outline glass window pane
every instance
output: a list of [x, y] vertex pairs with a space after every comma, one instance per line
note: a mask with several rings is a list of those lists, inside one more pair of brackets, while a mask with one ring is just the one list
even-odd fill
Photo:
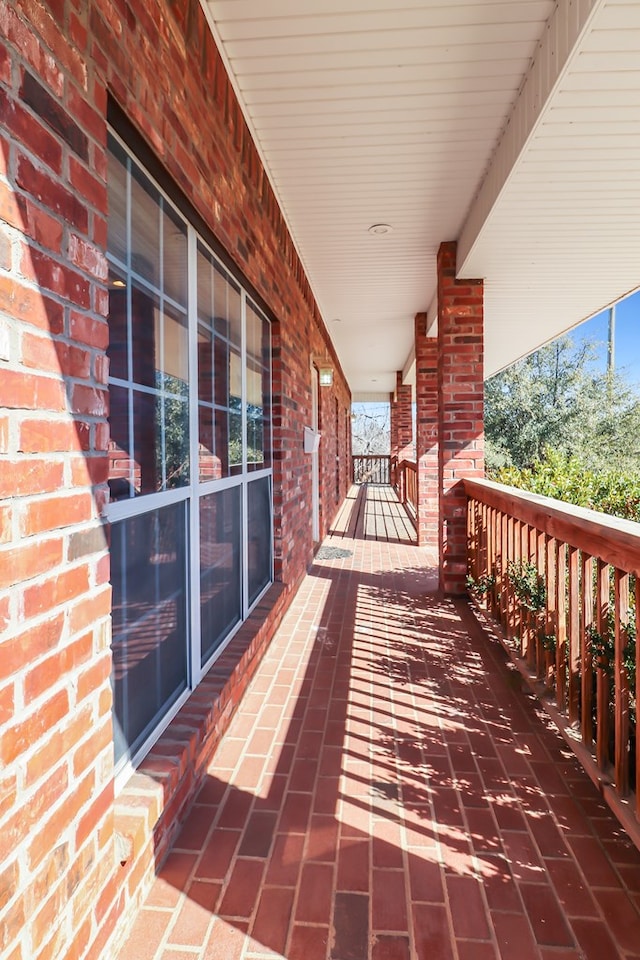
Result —
[[164, 401], [164, 469], [165, 473], [164, 488], [168, 490], [189, 484], [189, 422], [188, 405], [185, 399], [170, 397], [166, 397]]
[[229, 463], [229, 467], [231, 475], [236, 475], [242, 470], [242, 418], [241, 413], [229, 412], [229, 445], [228, 449]]
[[116, 764], [134, 754], [187, 685], [188, 622], [187, 617], [186, 504], [180, 503], [113, 524], [111, 528], [111, 573], [113, 588], [113, 711]]
[[214, 452], [220, 464], [220, 476], [225, 477], [230, 475], [229, 449], [230, 445], [229, 414], [227, 410], [216, 409], [214, 412], [215, 424], [215, 441]]
[[186, 395], [188, 391], [188, 334], [187, 315], [165, 303], [163, 314], [164, 334], [164, 361], [163, 366], [164, 370], [163, 381], [161, 385], [164, 390], [176, 394]]
[[216, 337], [214, 343], [214, 357], [215, 363], [214, 376], [215, 402], [221, 406], [228, 406], [229, 400], [229, 346], [227, 342], [219, 337]]
[[213, 403], [213, 337], [211, 331], [199, 323], [198, 328], [197, 344], [198, 354], [198, 395], [200, 400], [209, 403]]
[[112, 385], [110, 389], [110, 401], [109, 424], [110, 429], [109, 450], [109, 484], [111, 501], [127, 499], [134, 494], [131, 485], [131, 473], [132, 461], [129, 430], [129, 389]]
[[200, 482], [219, 479], [223, 476], [221, 459], [215, 454], [214, 423], [214, 411], [212, 407], [200, 405], [199, 410], [199, 478]]
[[160, 311], [158, 298], [134, 282], [131, 293], [131, 309], [133, 376], [133, 381], [139, 384], [154, 387], [158, 386], [157, 372], [160, 368]]
[[113, 268], [109, 269], [109, 344], [107, 350], [107, 355], [109, 359], [109, 377], [125, 380], [129, 380], [128, 357], [128, 335], [127, 286], [124, 274]]
[[134, 471], [133, 482], [136, 495], [152, 493], [162, 489], [163, 480], [162, 461], [162, 402], [159, 396], [132, 390], [133, 406], [134, 455]]
[[270, 384], [270, 325], [248, 301], [246, 326], [247, 332], [247, 464], [248, 470], [257, 470], [271, 465]]
[[199, 244], [197, 258], [198, 315], [199, 319], [213, 329], [214, 321], [213, 282], [213, 268], [209, 256]]
[[214, 274], [214, 294], [215, 328], [217, 333], [231, 340], [233, 344], [239, 347], [241, 343], [241, 297], [239, 287], [233, 283], [223, 268], [216, 264]]
[[186, 224], [163, 199], [162, 231], [163, 253], [163, 291], [174, 300], [186, 307], [187, 299], [187, 233]]
[[131, 191], [131, 265], [132, 269], [155, 286], [160, 287], [160, 196], [158, 191], [140, 169], [132, 162]]
[[107, 248], [110, 255], [126, 263], [127, 255], [126, 208], [127, 204], [127, 161], [125, 153], [115, 139], [109, 136], [108, 143], [109, 150], [108, 157], [107, 183], [109, 188], [108, 201], [108, 233]]
[[247, 485], [248, 509], [248, 579], [249, 603], [251, 605], [262, 591], [271, 581], [271, 566], [272, 550], [270, 477], [266, 476], [252, 482]]
[[201, 659], [203, 664], [207, 660], [241, 618], [242, 581], [241, 576], [241, 488], [237, 486], [200, 498], [200, 575], [201, 597]]

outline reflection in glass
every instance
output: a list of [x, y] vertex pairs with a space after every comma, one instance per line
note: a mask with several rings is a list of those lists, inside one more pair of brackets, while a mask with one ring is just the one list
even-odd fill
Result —
[[132, 461], [129, 430], [129, 389], [113, 385], [110, 389], [110, 405], [109, 420], [110, 434], [108, 455], [109, 459], [109, 484], [111, 501], [126, 499], [133, 495], [131, 483], [131, 471]]
[[164, 476], [163, 483], [164, 489], [171, 489], [187, 485], [189, 481], [189, 426], [188, 405], [186, 399], [171, 397], [164, 397], [164, 444], [162, 464], [164, 468]]
[[109, 359], [109, 374], [113, 379], [129, 380], [128, 361], [128, 337], [127, 286], [124, 274], [113, 268], [109, 268], [109, 344], [107, 350], [107, 355]]
[[201, 660], [204, 664], [228, 634], [232, 627], [239, 622], [241, 614], [242, 580], [241, 575], [241, 487], [237, 486], [200, 498], [200, 576], [201, 598]]
[[133, 401], [134, 469], [133, 483], [136, 495], [152, 493], [162, 489], [162, 459], [161, 455], [162, 405], [161, 398], [154, 394], [133, 390], [132, 395]]
[[228, 452], [230, 472], [233, 475], [239, 473], [242, 467], [242, 416], [240, 412], [240, 403], [237, 404], [238, 412], [229, 412], [229, 439]]
[[211, 331], [199, 323], [198, 330], [197, 346], [198, 352], [198, 395], [201, 402], [213, 403], [213, 339]]
[[131, 172], [131, 266], [134, 271], [155, 286], [160, 286], [160, 194], [151, 182], [134, 163]]
[[219, 335], [228, 339], [236, 346], [240, 347], [242, 330], [241, 317], [241, 300], [240, 289], [231, 279], [223, 268], [216, 264], [214, 270], [214, 298], [215, 330]]
[[147, 291], [139, 285], [134, 283], [131, 292], [131, 309], [133, 381], [138, 384], [153, 387], [157, 386], [157, 372], [160, 366], [160, 325], [159, 302], [157, 297]]
[[249, 483], [247, 488], [248, 506], [248, 577], [249, 605], [253, 603], [262, 591], [271, 582], [272, 550], [270, 477], [266, 476]]
[[213, 268], [210, 258], [199, 243], [197, 257], [197, 277], [198, 299], [198, 316], [199, 320], [205, 323], [208, 327], [213, 328], [214, 318], [213, 285]]
[[116, 764], [132, 756], [187, 685], [188, 626], [187, 621], [186, 504], [181, 503], [112, 524], [111, 531], [111, 573], [113, 588], [113, 662], [112, 675], [114, 732]]
[[187, 299], [187, 235], [186, 226], [163, 198], [162, 224], [163, 232], [163, 289], [166, 294], [181, 305], [186, 307]]
[[169, 392], [186, 395], [188, 388], [188, 335], [187, 314], [165, 304], [163, 313], [164, 333], [164, 374], [160, 386]]
[[214, 452], [219, 459], [220, 465], [221, 476], [226, 477], [230, 475], [229, 451], [229, 414], [227, 410], [216, 409], [214, 412], [215, 428], [215, 443]]
[[109, 136], [108, 147], [109, 145], [107, 180], [109, 187], [109, 197], [108, 232], [107, 247], [109, 254], [126, 263], [127, 248], [126, 212], [127, 200], [127, 162], [126, 155], [115, 139]]

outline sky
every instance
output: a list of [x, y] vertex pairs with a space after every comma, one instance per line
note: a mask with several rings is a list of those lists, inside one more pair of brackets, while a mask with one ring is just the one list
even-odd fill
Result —
[[[640, 392], [640, 291], [637, 291], [615, 305], [615, 321], [614, 360], [616, 371], [624, 375], [631, 386], [635, 385]], [[600, 344], [599, 355], [603, 370], [606, 369], [609, 322], [609, 310], [607, 309], [572, 329], [569, 333], [576, 343], [583, 339]]]

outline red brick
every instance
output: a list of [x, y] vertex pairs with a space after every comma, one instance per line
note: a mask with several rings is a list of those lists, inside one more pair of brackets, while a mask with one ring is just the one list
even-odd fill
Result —
[[6, 92], [0, 88], [0, 120], [16, 139], [22, 142], [32, 154], [42, 161], [55, 173], [59, 175], [62, 167], [62, 147], [58, 141], [40, 122], [38, 118], [27, 112], [21, 104], [10, 98]]
[[264, 865], [261, 861], [237, 859], [234, 866], [226, 889], [219, 907], [219, 914], [224, 917], [249, 917], [253, 914], [257, 900], [264, 870]]
[[86, 522], [91, 519], [93, 503], [91, 495], [85, 492], [62, 497], [51, 497], [44, 500], [31, 501], [21, 510], [21, 531], [24, 536], [29, 536], [63, 527]]
[[62, 541], [57, 539], [40, 542], [34, 542], [0, 551], [0, 589], [8, 587], [26, 581], [51, 570], [62, 561]]
[[295, 892], [293, 888], [268, 887], [263, 889], [258, 905], [257, 911], [251, 931], [252, 937], [271, 950], [284, 955], [289, 928], [291, 921], [294, 896]]
[[89, 351], [58, 340], [51, 340], [50, 338], [33, 336], [25, 333], [22, 338], [22, 361], [25, 366], [36, 369], [62, 373], [66, 376], [80, 378], [86, 378], [90, 375], [92, 358]]
[[42, 410], [61, 411], [65, 410], [65, 393], [63, 383], [58, 379], [51, 377], [38, 376], [32, 373], [27, 374], [14, 370], [3, 370], [0, 380], [0, 404], [10, 409]]
[[16, 177], [17, 184], [39, 202], [46, 205], [49, 209], [62, 217], [85, 234], [88, 227], [88, 213], [86, 208], [72, 193], [53, 178], [39, 169], [24, 155], [19, 155]]
[[58, 420], [24, 419], [20, 425], [19, 451], [27, 453], [38, 453], [61, 452], [80, 448], [77, 426], [71, 419]]
[[45, 735], [62, 719], [67, 715], [69, 708], [69, 700], [67, 691], [63, 690], [58, 692], [37, 709], [31, 712], [18, 723], [4, 731], [0, 739], [0, 755], [4, 763], [8, 764], [13, 761], [32, 745], [38, 738]]
[[296, 922], [328, 923], [331, 906], [333, 874], [333, 868], [327, 864], [305, 863], [302, 870], [296, 913]]
[[24, 275], [46, 290], [50, 291], [79, 307], [89, 308], [91, 304], [89, 280], [59, 261], [33, 247], [26, 247], [22, 257], [22, 268]]

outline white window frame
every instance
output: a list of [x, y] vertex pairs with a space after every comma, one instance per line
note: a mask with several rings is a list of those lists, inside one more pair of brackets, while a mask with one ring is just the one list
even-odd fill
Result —
[[[271, 413], [267, 443], [271, 456], [270, 465], [261, 469], [247, 470], [247, 300], [262, 320], [270, 321], [246, 290], [241, 277], [233, 274], [148, 170], [117, 132], [109, 126], [109, 133], [124, 152], [142, 171], [187, 229], [187, 248], [188, 408], [190, 472], [189, 481], [185, 486], [110, 502], [105, 510], [108, 523], [116, 523], [179, 502], [186, 502], [188, 515], [185, 534], [188, 539], [186, 580], [189, 627], [185, 643], [187, 650], [187, 687], [132, 756], [118, 763], [115, 781], [116, 791], [120, 790], [137, 766], [154, 745], [214, 663], [227, 648], [238, 631], [274, 581], [273, 454], [273, 384], [271, 336], [269, 356], [269, 398]], [[239, 473], [219, 479], [200, 481], [198, 451], [199, 441], [198, 350], [197, 345], [198, 315], [197, 254], [198, 243], [239, 287], [241, 292], [242, 464]], [[200, 579], [200, 498], [236, 486], [241, 488], [241, 566], [242, 586], [240, 618], [202, 666], [201, 664]], [[270, 568], [268, 583], [249, 605], [248, 558], [248, 485], [264, 477], [269, 477]], [[128, 314], [130, 316], [131, 280], [160, 299], [184, 312], [184, 308], [161, 290], [131, 269], [131, 170], [127, 168], [127, 264], [107, 252], [108, 265], [126, 277], [128, 292]], [[128, 323], [128, 380], [109, 377], [109, 385], [130, 389], [134, 386], [132, 371], [132, 329]], [[130, 443], [133, 436], [132, 412], [129, 408]], [[150, 387], [149, 392], [155, 395], [159, 392]], [[135, 382], [135, 390], [141, 390], [141, 385]]]

